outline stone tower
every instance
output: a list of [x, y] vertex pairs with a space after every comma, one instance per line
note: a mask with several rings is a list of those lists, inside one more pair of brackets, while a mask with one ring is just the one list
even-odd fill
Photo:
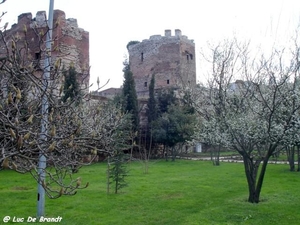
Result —
[[[89, 33], [83, 29], [78, 27], [77, 20], [73, 18], [66, 19], [65, 12], [58, 10], [54, 10], [53, 17], [53, 28], [52, 37], [53, 39], [51, 55], [53, 64], [59, 57], [62, 63], [67, 69], [71, 62], [74, 66], [78, 75], [77, 80], [83, 85], [88, 87], [89, 83]], [[46, 39], [45, 35], [48, 29], [45, 11], [38, 11], [35, 18], [33, 18], [31, 13], [24, 13], [18, 16], [18, 22], [12, 25], [10, 29], [5, 31], [5, 38], [8, 42], [17, 37], [21, 40], [26, 39], [29, 47], [31, 56], [27, 56], [40, 64], [34, 66], [38, 69], [43, 70], [44, 65], [45, 52], [41, 51], [40, 39]], [[28, 30], [25, 35], [24, 29]], [[18, 41], [22, 43], [24, 42]]]
[[150, 38], [134, 44], [129, 44], [128, 48], [129, 56], [130, 68], [133, 74], [135, 80], [136, 90], [139, 98], [148, 98], [148, 94], [149, 86], [152, 75], [155, 75], [155, 89], [160, 89], [169, 87], [180, 88], [184, 86], [191, 86], [196, 85], [196, 74], [195, 51], [195, 45], [193, 41], [182, 35], [180, 30], [176, 29], [173, 37], [171, 31], [172, 30], [165, 30], [165, 36], [157, 35], [150, 36]]

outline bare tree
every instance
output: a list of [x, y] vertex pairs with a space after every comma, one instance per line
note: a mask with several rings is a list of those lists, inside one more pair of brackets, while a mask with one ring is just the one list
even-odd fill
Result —
[[[112, 132], [123, 122], [123, 116], [117, 108], [110, 110], [101, 110], [97, 102], [92, 105], [84, 78], [89, 76], [89, 69], [80, 71], [83, 83], [80, 87], [84, 94], [83, 99], [79, 105], [76, 97], [62, 101], [64, 85], [63, 67], [61, 58], [64, 53], [58, 56], [48, 69], [50, 73], [49, 79], [41, 80], [45, 69], [44, 59], [52, 53], [45, 49], [45, 36], [50, 29], [34, 27], [30, 31], [25, 27], [22, 33], [7, 37], [6, 26], [0, 33], [1, 54], [0, 59], [0, 124], [0, 161], [2, 169], [12, 169], [21, 173], [29, 173], [41, 184], [50, 198], [55, 198], [65, 195], [74, 195], [77, 189], [88, 187], [88, 183], [81, 184], [81, 178], [72, 178], [82, 165], [90, 164], [99, 152], [111, 153], [111, 148], [107, 148], [108, 144], [114, 141], [108, 134]], [[35, 43], [39, 50], [39, 57], [33, 57], [33, 53], [29, 47], [32, 43], [27, 37], [27, 32], [33, 32], [36, 36]], [[47, 167], [43, 171], [46, 175], [45, 179], [41, 179], [38, 163], [41, 153], [47, 160]], [[46, 110], [41, 110], [45, 95], [48, 99]], [[45, 129], [40, 129], [42, 123]], [[57, 47], [52, 51], [59, 51]]]
[[[220, 165], [219, 158], [224, 139], [226, 139], [226, 134], [224, 131], [225, 128], [221, 121], [223, 112], [229, 92], [228, 92], [237, 75], [242, 69], [243, 64], [240, 62], [242, 52], [237, 48], [238, 44], [236, 40], [232, 41], [227, 40], [222, 44], [220, 44], [215, 47], [210, 47], [210, 59], [207, 55], [203, 55], [209, 64], [209, 74], [207, 86], [198, 86], [195, 93], [192, 94], [197, 104], [196, 110], [202, 119], [202, 132], [200, 140], [211, 145], [211, 158], [213, 162], [213, 165]], [[209, 126], [205, 126], [208, 122]]]

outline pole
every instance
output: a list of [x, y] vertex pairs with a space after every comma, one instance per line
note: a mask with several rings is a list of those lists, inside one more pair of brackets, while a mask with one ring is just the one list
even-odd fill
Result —
[[[46, 47], [46, 53], [43, 77], [43, 86], [42, 105], [41, 114], [42, 112], [41, 129], [41, 134], [40, 136], [42, 143], [47, 140], [46, 135], [48, 124], [48, 111], [49, 105], [48, 98], [46, 93], [49, 80], [50, 76], [51, 54], [52, 29], [53, 25], [53, 16], [54, 0], [50, 0], [49, 12], [48, 19], [48, 23], [49, 31], [47, 32]], [[38, 174], [39, 178], [38, 183], [37, 206], [37, 217], [39, 218], [45, 215], [45, 190], [42, 184], [45, 182], [45, 178], [46, 176], [45, 172], [46, 166], [46, 158], [42, 151], [40, 152], [38, 166]]]

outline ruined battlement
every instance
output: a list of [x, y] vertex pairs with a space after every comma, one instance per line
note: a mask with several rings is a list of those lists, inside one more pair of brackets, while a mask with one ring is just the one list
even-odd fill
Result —
[[[88, 86], [89, 82], [89, 75], [87, 76], [89, 68], [89, 33], [83, 29], [78, 27], [77, 19], [73, 18], [66, 18], [65, 12], [61, 10], [54, 10], [53, 15], [53, 26], [52, 35], [53, 39], [52, 50], [52, 60], [53, 64], [59, 57], [63, 65], [67, 67], [72, 63], [75, 67], [79, 75], [78, 80]], [[31, 13], [23, 13], [18, 16], [18, 22], [12, 25], [10, 29], [5, 31], [6, 35], [5, 36], [8, 41], [17, 36], [20, 40], [26, 37], [32, 58], [41, 62], [41, 67], [43, 67], [43, 55], [41, 55], [40, 38], [46, 39], [45, 33], [48, 32], [46, 11], [38, 11], [34, 18]], [[26, 36], [24, 31], [26, 27]]]
[[[82, 39], [82, 33], [89, 33], [83, 29], [78, 27], [77, 19], [73, 18], [66, 18], [66, 15], [64, 11], [60, 10], [54, 10], [53, 15], [53, 27], [59, 25], [63, 28], [65, 36], [66, 35], [70, 35], [75, 38], [79, 40]], [[43, 28], [47, 27], [47, 18], [46, 11], [38, 11], [33, 19], [32, 13], [24, 13], [18, 16], [18, 23], [12, 25], [11, 30], [15, 29], [19, 29], [21, 27], [25, 25], [31, 28]]]
[[143, 41], [134, 45], [130, 45], [128, 49], [139, 48], [137, 47], [141, 45], [141, 43], [145, 45], [156, 45], [160, 43], [166, 43], [181, 42], [185, 42], [188, 44], [195, 45], [193, 39], [188, 39], [188, 36], [182, 35], [182, 34], [181, 30], [177, 29], [175, 29], [175, 34], [176, 35], [172, 36], [172, 31], [168, 29], [166, 31], [165, 29], [165, 34], [164, 36], [160, 35], [152, 35], [147, 39], [141, 40]]
[[172, 87], [179, 88], [191, 84], [196, 84], [196, 74], [195, 51], [195, 43], [186, 36], [182, 35], [182, 31], [176, 28], [174, 37], [171, 30], [165, 30], [165, 35], [152, 35], [150, 38], [134, 44], [130, 44], [128, 47], [130, 67], [134, 77], [136, 85], [136, 90], [139, 96], [147, 94], [150, 82], [152, 75], [155, 75], [155, 88], [158, 89], [168, 87]]
[[151, 41], [155, 40], [160, 41], [166, 41], [170, 40], [172, 41], [180, 39], [181, 41], [185, 41], [192, 44], [194, 43], [194, 40], [189, 40], [187, 36], [183, 35], [182, 34], [181, 30], [177, 29], [175, 29], [175, 34], [176, 35], [172, 36], [172, 31], [168, 29], [169, 30], [165, 30], [165, 34], [164, 36], [160, 35], [153, 35], [148, 39], [144, 39], [143, 42]]

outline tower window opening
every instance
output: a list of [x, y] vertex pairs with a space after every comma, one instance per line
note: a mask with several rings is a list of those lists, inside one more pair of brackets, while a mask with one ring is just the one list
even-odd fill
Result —
[[147, 87], [147, 82], [144, 82], [144, 87]]
[[167, 84], [169, 84], [169, 78], [167, 81]]
[[187, 54], [186, 57], [187, 57], [187, 61], [189, 61], [189, 56], [191, 55]]
[[193, 54], [190, 54], [190, 59], [193, 60]]
[[39, 51], [40, 52], [35, 52], [35, 53], [34, 68], [38, 70], [40, 69], [40, 64], [41, 56], [41, 52]]
[[143, 62], [144, 58], [143, 51], [141, 54], [141, 62]]
[[41, 59], [41, 52], [36, 52], [35, 55], [35, 59], [37, 60]]

